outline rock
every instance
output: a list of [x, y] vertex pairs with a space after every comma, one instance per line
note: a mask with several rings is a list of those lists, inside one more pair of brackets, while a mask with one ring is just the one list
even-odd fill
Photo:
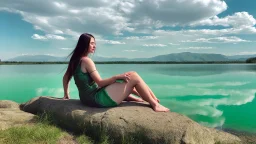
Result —
[[34, 115], [20, 110], [19, 108], [19, 104], [12, 101], [5, 100], [1, 100], [0, 103], [0, 130], [4, 130], [9, 128], [11, 127], [27, 125], [33, 124], [35, 121], [35, 117]]
[[237, 136], [241, 139], [244, 144], [256, 144], [256, 133], [252, 133], [243, 131], [238, 131], [230, 129], [224, 129], [224, 131], [225, 131], [232, 134]]
[[140, 137], [140, 139], [143, 139], [143, 143], [171, 143], [175, 144], [179, 143], [186, 144], [204, 144], [227, 143], [241, 143], [241, 140], [235, 136], [225, 132], [202, 126], [183, 115], [172, 112], [154, 112], [147, 103], [124, 102], [120, 106], [112, 108], [94, 108], [85, 106], [78, 100], [65, 100], [48, 97], [37, 97], [22, 105], [22, 109], [27, 112], [30, 112], [34, 114], [43, 112], [52, 113], [52, 115], [62, 127], [76, 131], [85, 131], [98, 134], [100, 131], [105, 130], [116, 143], [121, 143], [121, 140], [129, 135], [130, 136]]
[[19, 104], [15, 102], [8, 100], [1, 100], [0, 103], [0, 108], [10, 108], [19, 109]]

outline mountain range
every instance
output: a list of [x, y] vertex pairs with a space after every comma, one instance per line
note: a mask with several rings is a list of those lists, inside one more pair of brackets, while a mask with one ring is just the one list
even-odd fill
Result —
[[[216, 54], [198, 53], [184, 52], [182, 53], [175, 53], [164, 55], [159, 55], [154, 57], [148, 58], [135, 58], [131, 59], [125, 58], [111, 58], [95, 56], [95, 55], [91, 58], [95, 61], [172, 61], [179, 62], [192, 61], [190, 62], [197, 61], [244, 61], [249, 58], [254, 57], [256, 57], [256, 55], [238, 55], [228, 56], [220, 54]], [[70, 60], [66, 57], [58, 57], [47, 55], [21, 55], [23, 56], [19, 56], [6, 60], [7, 61], [17, 61], [32, 62], [30, 61], [37, 62], [42, 62], [59, 61], [64, 62], [62, 61], [66, 61]]]

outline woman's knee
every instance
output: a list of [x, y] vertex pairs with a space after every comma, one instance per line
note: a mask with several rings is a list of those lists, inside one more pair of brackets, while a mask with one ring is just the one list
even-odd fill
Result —
[[135, 71], [129, 71], [128, 74], [130, 74], [132, 76], [139, 76], [137, 72]]
[[140, 77], [137, 72], [133, 71], [128, 72], [130, 75], [130, 80], [134, 82], [136, 84], [140, 82]]

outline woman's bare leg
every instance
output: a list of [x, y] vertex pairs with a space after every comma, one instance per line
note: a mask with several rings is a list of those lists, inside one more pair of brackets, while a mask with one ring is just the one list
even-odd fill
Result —
[[[160, 101], [154, 94], [150, 88], [149, 87], [148, 85], [148, 89], [152, 97], [159, 103]], [[136, 89], [135, 87], [134, 90], [135, 92], [136, 90], [135, 95], [136, 93], [137, 92], [138, 93]]]
[[[160, 101], [155, 95], [146, 83], [145, 83], [147, 86], [151, 96], [159, 103]], [[135, 87], [133, 90], [137, 96], [136, 92], [137, 93], [138, 93]], [[134, 72], [128, 72], [126, 73], [132, 74]], [[139, 75], [138, 76], [143, 80]]]
[[130, 101], [143, 102], [144, 100], [140, 98], [134, 96], [130, 94], [125, 100], [126, 101]]
[[[139, 96], [139, 93], [136, 91], [135, 87], [133, 89], [130, 95], [125, 99], [125, 101], [137, 101], [137, 102], [143, 102], [145, 100], [141, 99], [141, 97]], [[134, 94], [134, 95], [131, 94]], [[135, 95], [135, 96], [134, 96]]]
[[151, 105], [153, 109], [154, 110], [158, 112], [161, 111], [168, 111], [169, 109], [163, 106], [156, 101], [151, 95], [146, 84], [136, 72], [131, 72], [129, 81], [125, 83], [115, 83], [110, 85], [106, 87], [106, 90], [112, 99], [119, 104], [127, 97], [131, 94], [132, 91], [134, 87], [135, 87], [141, 97]]

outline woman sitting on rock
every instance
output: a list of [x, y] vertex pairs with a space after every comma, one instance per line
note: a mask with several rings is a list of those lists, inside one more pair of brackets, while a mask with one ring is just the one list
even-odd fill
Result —
[[[88, 106], [97, 107], [111, 107], [118, 106], [123, 100], [146, 101], [151, 105], [154, 111], [159, 112], [165, 112], [170, 110], [160, 104], [159, 105], [159, 101], [151, 90], [143, 80], [137, 73], [132, 71], [128, 72], [105, 79], [101, 79], [101, 78], [96, 68], [94, 62], [87, 56], [91, 53], [94, 53], [96, 48], [96, 44], [94, 36], [87, 33], [85, 33], [80, 36], [76, 46], [72, 53], [69, 55], [72, 55], [70, 59], [68, 67], [64, 75], [63, 79], [64, 95], [64, 99], [70, 99], [68, 88], [69, 90], [69, 82], [73, 75], [74, 80], [79, 92], [79, 96], [82, 103]], [[142, 99], [134, 97], [130, 95], [131, 93], [135, 94], [141, 97]]]

